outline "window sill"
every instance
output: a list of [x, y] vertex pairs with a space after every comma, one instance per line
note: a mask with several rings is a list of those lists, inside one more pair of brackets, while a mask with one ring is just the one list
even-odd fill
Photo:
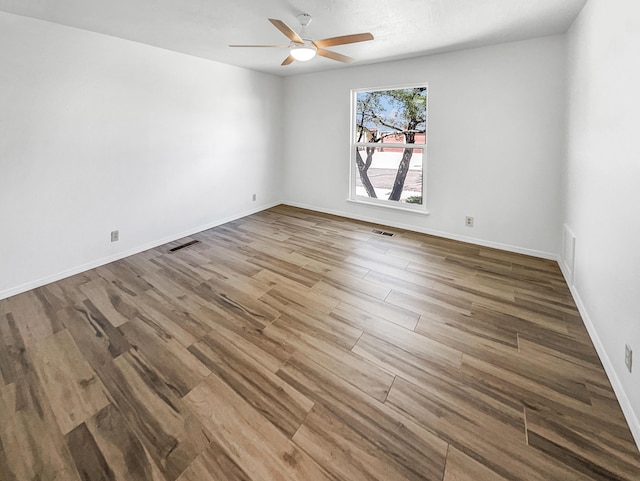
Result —
[[371, 206], [379, 208], [386, 209], [396, 210], [408, 213], [423, 215], [429, 215], [429, 211], [424, 207], [415, 208], [406, 206], [408, 204], [397, 203], [400, 205], [393, 205], [388, 201], [377, 201], [364, 198], [360, 199], [361, 198], [356, 199], [348, 198], [347, 202], [363, 205]]

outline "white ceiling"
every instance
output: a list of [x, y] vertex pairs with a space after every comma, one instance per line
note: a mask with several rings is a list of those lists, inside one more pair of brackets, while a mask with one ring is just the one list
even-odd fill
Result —
[[283, 76], [344, 67], [339, 63], [319, 56], [307, 63], [295, 62], [286, 68], [279, 65], [288, 53], [285, 49], [248, 49], [229, 48], [228, 44], [287, 44], [287, 39], [267, 21], [268, 17], [282, 20], [295, 30], [300, 31], [296, 14], [308, 13], [314, 16], [307, 33], [315, 39], [369, 31], [375, 36], [375, 41], [335, 47], [331, 50], [356, 58], [356, 64], [372, 63], [470, 47], [520, 40], [565, 32], [583, 7], [587, 0], [226, 0], [0, 0], [0, 10], [114, 36], [225, 63]]

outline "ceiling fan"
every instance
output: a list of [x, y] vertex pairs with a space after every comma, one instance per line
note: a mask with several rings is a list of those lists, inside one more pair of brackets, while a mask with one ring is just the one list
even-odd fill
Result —
[[325, 47], [329, 47], [372, 40], [375, 37], [370, 33], [361, 33], [328, 38], [320, 40], [313, 40], [307, 37], [306, 32], [306, 28], [310, 23], [312, 19], [310, 15], [306, 14], [301, 14], [297, 16], [302, 28], [300, 34], [297, 33], [281, 20], [273, 19], [267, 19], [291, 41], [288, 45], [228, 45], [231, 47], [250, 47], [273, 48], [289, 48], [289, 54], [281, 64], [283, 66], [289, 65], [295, 60], [302, 61], [306, 61], [310, 60], [317, 55], [344, 63], [350, 63], [354, 60], [347, 56], [325, 49]]

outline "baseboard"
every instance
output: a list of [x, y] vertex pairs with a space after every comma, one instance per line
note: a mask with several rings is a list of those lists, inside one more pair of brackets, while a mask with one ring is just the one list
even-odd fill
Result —
[[605, 370], [629, 427], [638, 449], [640, 450], [640, 421], [623, 387], [610, 359], [598, 334], [594, 324], [578, 291], [572, 281], [572, 273], [566, 267], [562, 259], [559, 259], [559, 264], [562, 272], [569, 287], [584, 324]]
[[281, 202], [274, 202], [231, 216], [221, 219], [178, 233], [153, 241], [135, 247], [126, 251], [121, 252], [80, 265], [55, 274], [50, 275], [0, 292], [0, 300], [10, 297], [80, 273], [139, 253], [159, 246], [238, 219], [273, 207], [281, 204]]
[[418, 227], [413, 225], [386, 221], [382, 222], [378, 219], [366, 216], [359, 215], [348, 212], [330, 209], [326, 209], [300, 203], [287, 201], [282, 203], [291, 206], [353, 219], [380, 225], [384, 225], [401, 229], [435, 236], [477, 245], [540, 258], [557, 261], [558, 257], [557, 254], [547, 252], [524, 248], [516, 246], [459, 235], [437, 230]]

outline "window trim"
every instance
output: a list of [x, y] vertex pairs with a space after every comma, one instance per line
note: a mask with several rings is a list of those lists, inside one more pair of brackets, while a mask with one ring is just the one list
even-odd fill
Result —
[[[349, 193], [347, 201], [359, 204], [421, 214], [429, 214], [426, 203], [428, 135], [429, 95], [429, 82], [416, 83], [378, 87], [370, 87], [351, 89], [350, 94], [350, 118], [349, 147], [350, 151], [349, 158]], [[371, 146], [380, 148], [383, 144], [368, 142], [357, 142], [355, 138], [357, 118], [357, 95], [361, 92], [370, 92], [416, 88], [418, 87], [426, 87], [426, 102], [425, 139], [424, 143], [407, 144], [403, 143], [392, 143], [384, 144], [384, 148], [405, 148], [409, 145], [413, 148], [422, 150], [422, 204], [414, 204], [370, 197], [356, 194], [356, 183], [359, 176], [356, 164], [355, 152], [358, 146]]]

